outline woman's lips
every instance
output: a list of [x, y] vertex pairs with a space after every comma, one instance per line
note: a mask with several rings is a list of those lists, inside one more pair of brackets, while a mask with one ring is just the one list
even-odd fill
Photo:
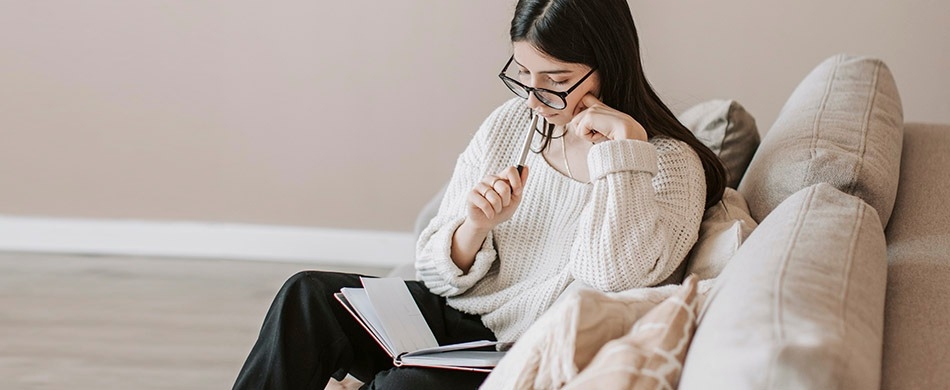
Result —
[[549, 113], [537, 112], [537, 114], [542, 116], [546, 118], [550, 118], [555, 116], [558, 114], [556, 113]]

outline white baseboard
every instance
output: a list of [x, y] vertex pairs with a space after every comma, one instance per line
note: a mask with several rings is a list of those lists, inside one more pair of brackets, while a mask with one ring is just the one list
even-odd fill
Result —
[[240, 224], [111, 220], [69, 219], [0, 216], [0, 251], [112, 255], [130, 255], [181, 258], [202, 258], [302, 262], [326, 264], [383, 267], [393, 267], [413, 261], [415, 253], [415, 239], [411, 233]]

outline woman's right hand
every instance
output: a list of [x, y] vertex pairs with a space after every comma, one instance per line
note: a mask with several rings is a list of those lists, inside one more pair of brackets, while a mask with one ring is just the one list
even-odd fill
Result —
[[451, 257], [456, 266], [467, 275], [474, 262], [477, 254], [488, 234], [495, 226], [511, 218], [521, 201], [524, 185], [528, 175], [528, 167], [524, 166], [520, 175], [513, 165], [494, 175], [487, 176], [474, 186], [467, 199], [467, 218], [453, 234], [451, 253]]
[[489, 175], [484, 178], [473, 188], [468, 197], [468, 221], [475, 229], [487, 232], [499, 224], [511, 218], [521, 201], [524, 185], [528, 175], [528, 167], [524, 166], [520, 175], [515, 166], [511, 166], [494, 175]]

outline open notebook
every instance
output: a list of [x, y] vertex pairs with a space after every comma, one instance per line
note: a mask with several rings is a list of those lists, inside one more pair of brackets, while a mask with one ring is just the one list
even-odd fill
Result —
[[405, 284], [404, 280], [399, 278], [360, 278], [364, 288], [344, 288], [334, 296], [372, 336], [377, 342], [393, 359], [396, 366], [417, 366], [488, 372], [498, 363], [505, 352], [491, 350], [473, 350], [497, 345], [497, 342], [485, 340], [443, 346], [439, 345]]

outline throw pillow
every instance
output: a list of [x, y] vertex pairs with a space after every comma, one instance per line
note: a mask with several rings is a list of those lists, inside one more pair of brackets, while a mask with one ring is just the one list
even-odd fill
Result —
[[877, 210], [882, 226], [886, 226], [895, 203], [902, 146], [903, 124], [901, 100], [893, 77], [887, 66], [879, 59], [838, 55], [823, 61], [804, 78], [786, 102], [774, 124], [762, 141], [739, 187], [748, 202], [753, 217], [759, 222], [787, 197], [801, 189], [820, 182], [830, 183], [843, 192], [860, 197]]
[[788, 388], [817, 389], [880, 389], [887, 266], [887, 250], [883, 231], [876, 211], [860, 199], [822, 183], [799, 191], [781, 204], [758, 226], [718, 278], [718, 282], [708, 296], [686, 360], [680, 383], [680, 389], [765, 389]]
[[721, 202], [707, 209], [702, 220], [699, 232], [699, 237], [686, 259], [686, 274], [694, 274], [701, 279], [711, 279], [717, 277], [741, 245], [757, 225], [750, 215], [746, 202], [740, 193], [731, 188], [726, 188]]
[[727, 187], [736, 188], [744, 174], [760, 142], [760, 137], [755, 120], [739, 103], [733, 100], [712, 100], [695, 105], [676, 116], [701, 142], [712, 150], [721, 159], [727, 174]]
[[698, 278], [694, 275], [690, 275], [673, 295], [651, 310], [637, 321], [629, 333], [604, 345], [586, 368], [565, 386], [563, 390], [609, 389], [676, 389], [687, 352], [697, 321], [697, 286]]

